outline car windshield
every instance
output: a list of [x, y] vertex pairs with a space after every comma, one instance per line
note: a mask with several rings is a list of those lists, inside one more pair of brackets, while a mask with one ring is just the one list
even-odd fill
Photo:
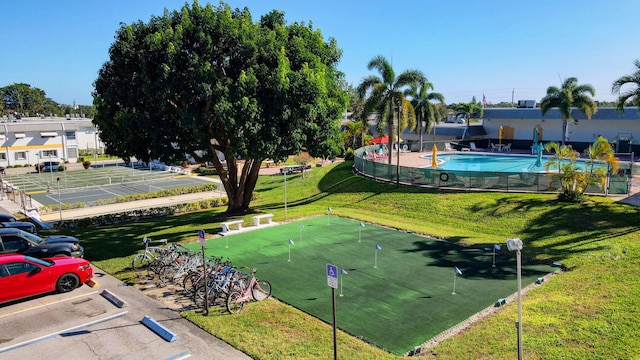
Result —
[[28, 256], [24, 256], [24, 259], [31, 262], [36, 263], [43, 266], [49, 267], [53, 265], [55, 263], [51, 260], [38, 259], [33, 257]]
[[35, 243], [40, 244], [44, 242], [44, 240], [40, 237], [36, 235], [26, 232], [27, 231], [18, 230], [22, 236]]

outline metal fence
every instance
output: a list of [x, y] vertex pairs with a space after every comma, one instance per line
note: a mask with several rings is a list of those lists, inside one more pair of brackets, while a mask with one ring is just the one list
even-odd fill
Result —
[[[366, 155], [375, 151], [378, 146], [370, 146], [357, 149], [354, 155], [354, 170], [362, 175], [373, 179], [377, 181], [396, 182], [398, 172], [400, 184], [411, 186], [420, 186], [436, 188], [459, 189], [468, 189], [492, 191], [515, 192], [557, 193], [560, 186], [559, 176], [550, 176], [545, 173], [497, 172], [463, 171], [448, 171], [440, 169], [407, 167], [401, 165], [398, 170], [396, 166], [384, 162], [371, 159]], [[631, 164], [623, 164], [615, 174], [609, 174], [606, 185], [602, 188], [596, 185], [588, 187], [586, 193], [598, 195], [619, 194], [628, 194], [631, 174]]]

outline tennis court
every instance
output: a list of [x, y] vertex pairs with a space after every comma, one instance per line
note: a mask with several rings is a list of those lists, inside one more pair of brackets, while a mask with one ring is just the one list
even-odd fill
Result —
[[[480, 311], [517, 291], [516, 259], [503, 246], [494, 259], [493, 252], [475, 248], [466, 248], [402, 231], [367, 224], [363, 227], [359, 221], [327, 215], [213, 239], [206, 242], [206, 255], [229, 257], [235, 266], [257, 267], [257, 277], [270, 280], [275, 297], [330, 324], [332, 320], [331, 288], [327, 285], [326, 264], [331, 263], [340, 269], [339, 287], [336, 291], [337, 313], [337, 326], [348, 333], [396, 354], [403, 354]], [[523, 286], [533, 283], [553, 269], [548, 265], [534, 265], [524, 262], [522, 269]], [[506, 238], [495, 240], [504, 246]], [[199, 244], [192, 244], [194, 250], [199, 250]], [[455, 272], [455, 267], [461, 270], [462, 276]]]
[[186, 187], [211, 183], [212, 179], [207, 178], [184, 175], [168, 171], [138, 167], [126, 167], [122, 163], [82, 170], [43, 173], [30, 173], [3, 177], [5, 180], [27, 194], [31, 195], [32, 199], [43, 205], [61, 203], [90, 203], [102, 199], [107, 199], [139, 193], [154, 192], [168, 189]]

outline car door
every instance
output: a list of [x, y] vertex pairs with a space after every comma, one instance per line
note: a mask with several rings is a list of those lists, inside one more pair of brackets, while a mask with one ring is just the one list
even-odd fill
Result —
[[[0, 296], [0, 301], [3, 302], [35, 295], [48, 292], [53, 291], [53, 285], [49, 275], [49, 271], [26, 261], [17, 261], [4, 264], [4, 272], [5, 276], [0, 277], [0, 286], [3, 290]], [[5, 293], [4, 289], [9, 290]]]
[[4, 251], [7, 253], [18, 253], [36, 257], [41, 257], [40, 250], [37, 248], [32, 248], [31, 243], [27, 240], [20, 236], [12, 234], [2, 235], [2, 240], [4, 247]]

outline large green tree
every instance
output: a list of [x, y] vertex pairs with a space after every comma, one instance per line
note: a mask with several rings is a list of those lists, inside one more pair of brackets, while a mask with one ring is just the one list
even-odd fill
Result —
[[21, 115], [37, 116], [39, 114], [57, 114], [60, 110], [59, 105], [54, 101], [46, 96], [45, 91], [24, 83], [17, 83], [0, 88], [0, 98], [5, 112], [12, 112]]
[[595, 94], [595, 89], [590, 84], [579, 85], [577, 78], [571, 77], [562, 82], [561, 89], [554, 86], [548, 87], [545, 98], [544, 96], [540, 103], [541, 111], [543, 116], [552, 108], [557, 107], [563, 118], [562, 127], [562, 138], [561, 145], [565, 145], [567, 125], [570, 120], [573, 124], [572, 111], [574, 107], [582, 110], [589, 120], [593, 114], [597, 112], [597, 104], [592, 98]]
[[405, 90], [405, 94], [411, 96], [411, 102], [415, 110], [417, 122], [417, 131], [419, 135], [419, 151], [423, 152], [423, 134], [439, 120], [438, 113], [436, 106], [432, 101], [437, 101], [444, 105], [445, 98], [442, 94], [428, 91], [434, 89], [434, 85], [425, 78], [425, 82], [420, 86], [416, 83], [412, 84], [409, 89]]
[[[612, 93], [619, 96], [616, 105], [619, 110], [623, 110], [624, 106], [629, 102], [633, 105], [637, 106], [640, 110], [640, 59], [638, 59], [633, 62], [637, 69], [633, 74], [623, 76], [615, 81], [612, 86]], [[622, 87], [628, 85], [632, 87], [620, 94]]]
[[[378, 70], [381, 76], [373, 75], [366, 76], [358, 87], [358, 92], [363, 96], [369, 94], [365, 102], [365, 110], [367, 114], [374, 112], [378, 113], [377, 132], [381, 134], [386, 132], [389, 136], [388, 148], [392, 149], [394, 138], [399, 138], [401, 132], [408, 127], [415, 128], [415, 111], [412, 104], [405, 96], [404, 90], [408, 86], [427, 83], [423, 73], [418, 70], [405, 70], [396, 77], [395, 72], [388, 60], [384, 56], [378, 55], [368, 63], [368, 70]], [[393, 158], [389, 155], [389, 165]]]
[[[336, 69], [341, 53], [334, 39], [325, 42], [321, 32], [303, 23], [286, 24], [283, 12], [273, 11], [254, 23], [248, 9], [232, 9], [226, 4], [200, 6], [196, 0], [193, 5], [152, 17], [148, 23], [140, 22], [121, 26], [109, 51], [109, 59], [101, 68], [95, 84], [94, 101], [97, 113], [94, 120], [110, 154], [126, 158], [159, 159], [168, 163], [179, 161], [189, 154], [199, 162], [211, 161], [219, 174], [229, 199], [228, 213], [248, 212], [262, 160], [268, 158], [281, 162], [304, 147], [313, 156], [330, 156], [340, 138], [339, 131], [340, 115], [346, 106], [347, 96], [340, 86], [343, 75]], [[224, 154], [225, 163], [219, 159], [219, 153]]]

